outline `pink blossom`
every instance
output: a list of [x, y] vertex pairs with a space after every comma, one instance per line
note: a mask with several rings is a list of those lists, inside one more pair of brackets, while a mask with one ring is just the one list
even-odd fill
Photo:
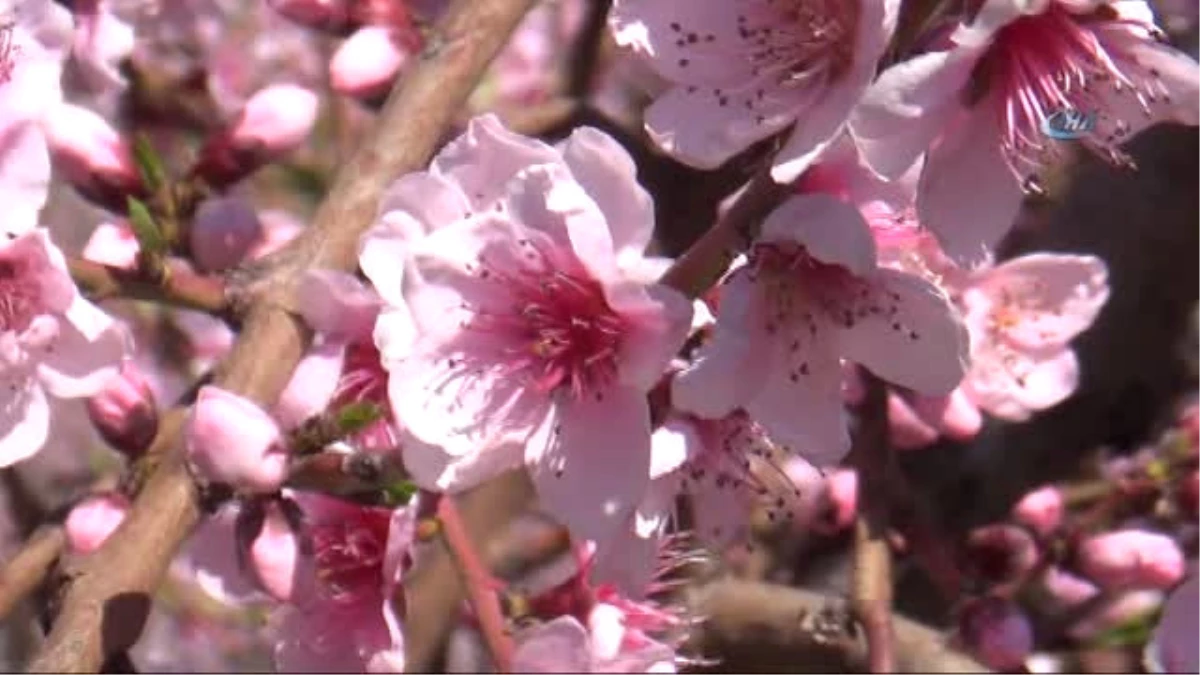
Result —
[[1185, 573], [1185, 563], [1182, 552], [1175, 540], [1166, 535], [1142, 530], [1119, 530], [1094, 536], [1084, 541], [1078, 551], [1080, 571], [1105, 588], [1124, 588], [1131, 587], [1161, 589], [1168, 588], [1178, 583]]
[[119, 375], [111, 379], [105, 388], [87, 400], [87, 408], [89, 416], [100, 435], [108, 444], [132, 458], [140, 456], [150, 445], [157, 433], [159, 421], [157, 405], [149, 382], [132, 360], [121, 364]]
[[1176, 672], [1181, 673], [1200, 672], [1200, 649], [1196, 637], [1200, 629], [1197, 607], [1200, 603], [1200, 588], [1197, 578], [1194, 574], [1172, 592], [1166, 602], [1165, 607], [1146, 652], [1146, 661], [1149, 672]]
[[889, 424], [891, 441], [899, 449], [921, 448], [930, 445], [941, 435], [960, 441], [966, 441], [975, 437], [982, 428], [983, 419], [978, 408], [959, 387], [946, 396], [929, 397], [908, 392], [888, 391]]
[[120, 364], [130, 351], [128, 331], [80, 294], [69, 275], [63, 255], [50, 240], [45, 230], [38, 228], [19, 235], [0, 237], [0, 385], [8, 398], [0, 410], [0, 466], [7, 466], [30, 457], [43, 447], [50, 432], [50, 397], [67, 399], [88, 397], [100, 392], [117, 373]]
[[[649, 283], [663, 266], [643, 257], [654, 224], [650, 197], [636, 182], [633, 161], [614, 140], [592, 128], [579, 128], [558, 149], [508, 132], [492, 114], [477, 118], [433, 160], [431, 171], [404, 176], [384, 196], [379, 224], [363, 240], [359, 263], [386, 304], [374, 334], [389, 378], [391, 407], [404, 431], [404, 462], [419, 484], [435, 489], [457, 490], [525, 462], [544, 506], [584, 538], [600, 540], [633, 508], [648, 483], [651, 463], [650, 422], [646, 397], [687, 335], [692, 305], [675, 291]], [[387, 322], [409, 310], [417, 340]]]
[[186, 428], [185, 441], [188, 458], [195, 469], [207, 480], [226, 483], [239, 489], [255, 492], [269, 493], [279, 489], [287, 475], [288, 455], [276, 422], [262, 409], [247, 399], [215, 386], [207, 385], [200, 389]]
[[857, 514], [858, 482], [857, 470], [839, 468], [831, 471], [826, 475], [824, 489], [820, 496], [823, 512], [820, 518], [814, 522], [814, 528], [823, 533], [832, 535], [851, 527]]
[[1025, 525], [1043, 537], [1047, 537], [1057, 529], [1062, 522], [1065, 512], [1065, 506], [1062, 492], [1056, 487], [1052, 485], [1046, 485], [1024, 495], [1013, 508], [1012, 516], [1016, 521]]
[[493, 107], [499, 105], [530, 105], [544, 100], [552, 94], [562, 50], [567, 48], [582, 24], [586, 2], [579, 0], [559, 0], [555, 2], [535, 5], [518, 26], [509, 41], [493, 61], [480, 93], [493, 94], [493, 99], [478, 102]]
[[138, 242], [127, 221], [121, 220], [116, 222], [105, 222], [96, 226], [84, 247], [81, 254], [83, 258], [99, 263], [129, 269], [136, 265], [139, 248]]
[[624, 631], [606, 610], [607, 606], [599, 604], [593, 612], [593, 619], [587, 628], [574, 617], [562, 616], [525, 631], [519, 638], [513, 661], [514, 672], [539, 673], [676, 673], [674, 650], [662, 644], [654, 643], [634, 648], [626, 648], [621, 641]]
[[127, 195], [139, 195], [142, 191], [142, 180], [135, 164], [130, 146], [104, 118], [92, 111], [82, 107], [65, 103], [52, 107], [43, 118], [43, 125], [55, 167], [86, 197], [109, 210], [123, 211]]
[[5, 214], [0, 226], [0, 234], [25, 232], [37, 226], [41, 209], [45, 201], [51, 177], [49, 154], [40, 121], [45, 111], [62, 101], [61, 76], [72, 33], [71, 17], [67, 10], [52, 0], [25, 0], [6, 4], [5, 27], [0, 28], [0, 203], [5, 204]]
[[919, 187], [917, 205], [921, 222], [935, 232], [948, 254], [961, 262], [977, 263], [1009, 228], [1021, 203], [1022, 189], [1037, 191], [1037, 173], [1061, 157], [1072, 140], [1054, 140], [1042, 130], [1049, 116], [1066, 109], [1093, 116], [1094, 127], [1079, 134], [1078, 142], [1115, 162], [1129, 162], [1119, 145], [1145, 127], [1166, 119], [1196, 125], [1198, 78], [1196, 62], [1163, 44], [1148, 6], [1143, 2], [987, 0], [971, 23], [956, 28], [948, 47], [926, 53], [890, 67], [874, 83], [855, 113], [850, 126], [872, 166], [884, 176], [895, 176], [907, 169], [919, 155], [929, 150]]
[[659, 146], [682, 162], [701, 168], [714, 168], [753, 143], [797, 123], [774, 161], [772, 174], [777, 182], [792, 182], [840, 134], [851, 111], [873, 79], [878, 61], [895, 27], [899, 3], [892, 0], [808, 0], [784, 5], [743, 0], [697, 4], [688, 0], [616, 0], [610, 21], [618, 43], [650, 57], [658, 72], [676, 85], [645, 110], [646, 129]]
[[242, 565], [244, 551], [237, 532], [240, 519], [245, 517], [244, 505], [237, 501], [230, 501], [219, 507], [216, 512], [203, 519], [172, 564], [171, 573], [177, 578], [194, 584], [207, 595], [223, 604], [236, 607], [258, 602], [265, 598], [261, 583]]
[[133, 54], [134, 32], [132, 26], [118, 18], [104, 0], [92, 0], [88, 2], [75, 2], [76, 27], [72, 47], [73, 64], [88, 89], [95, 94], [124, 89], [125, 81], [119, 70], [121, 61]]
[[304, 534], [311, 546], [313, 575], [297, 579], [291, 602], [274, 612], [269, 625], [275, 641], [275, 665], [280, 672], [395, 672], [403, 667], [403, 639], [393, 597], [405, 558], [411, 553], [413, 518], [408, 508], [394, 510], [366, 507], [311, 493], [298, 493], [294, 496], [306, 516]]
[[64, 528], [68, 543], [74, 552], [84, 554], [97, 550], [103, 543], [118, 527], [130, 509], [129, 500], [120, 494], [112, 494], [94, 496], [84, 500], [71, 509], [64, 523]]
[[1054, 406], [1070, 395], [1078, 384], [1078, 363], [1069, 342], [1093, 323], [1110, 296], [1105, 263], [1095, 256], [1040, 253], [1018, 257], [989, 269], [973, 272], [960, 292], [959, 299], [971, 337], [971, 365], [962, 385], [965, 393], [977, 405], [996, 417], [1017, 422], [1028, 419], [1033, 413]]
[[944, 293], [923, 278], [876, 265], [876, 247], [867, 224], [854, 207], [826, 194], [794, 196], [768, 216], [745, 264], [732, 270], [723, 283], [717, 325], [712, 339], [701, 348], [694, 364], [674, 379], [672, 397], [676, 406], [704, 418], [723, 417], [739, 406], [745, 408], [775, 442], [820, 464], [833, 463], [850, 448], [841, 394], [841, 358], [858, 362], [890, 382], [929, 394], [948, 394], [958, 383], [966, 367], [967, 333]]
[[258, 217], [262, 227], [262, 237], [251, 246], [247, 256], [250, 260], [255, 260], [275, 252], [296, 237], [304, 228], [304, 223], [287, 211], [275, 209], [266, 209], [258, 212]]
[[270, 595], [279, 600], [286, 601], [292, 597], [299, 571], [300, 543], [296, 534], [277, 503], [270, 503], [265, 506], [265, 513], [261, 528], [251, 544], [249, 551], [250, 566], [259, 582]]
[[329, 67], [330, 82], [334, 91], [361, 99], [368, 99], [386, 94], [402, 69], [411, 57], [412, 51], [394, 30], [385, 26], [366, 26], [359, 29], [341, 44], [330, 60]]

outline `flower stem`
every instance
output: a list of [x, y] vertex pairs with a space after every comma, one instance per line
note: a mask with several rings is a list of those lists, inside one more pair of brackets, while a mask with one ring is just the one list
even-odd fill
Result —
[[173, 268], [170, 274], [163, 275], [161, 281], [153, 281], [146, 278], [141, 272], [102, 264], [80, 258], [68, 259], [69, 272], [77, 284], [95, 301], [116, 297], [152, 301], [221, 315], [229, 309], [223, 280], [217, 277], [203, 276]]

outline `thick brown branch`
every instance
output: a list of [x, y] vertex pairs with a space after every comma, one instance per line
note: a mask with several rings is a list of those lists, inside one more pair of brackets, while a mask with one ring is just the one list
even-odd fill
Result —
[[149, 281], [138, 271], [110, 266], [79, 258], [68, 259], [69, 269], [72, 277], [91, 299], [124, 298], [155, 301], [175, 306], [221, 314], [228, 308], [224, 282], [221, 278], [198, 275], [175, 266], [161, 283]]
[[21, 600], [37, 589], [49, 572], [65, 547], [66, 537], [63, 528], [58, 525], [44, 527], [36, 531], [0, 572], [0, 622], [4, 621]]
[[[714, 671], [725, 672], [728, 664], [750, 672], [863, 672], [868, 669], [868, 646], [851, 628], [853, 622], [843, 601], [810, 591], [785, 586], [745, 581], [723, 580], [689, 590], [688, 598], [692, 613], [704, 619], [688, 638], [688, 651], [716, 661]], [[952, 673], [985, 673], [989, 671], [965, 655], [951, 650], [944, 636], [929, 627], [902, 617], [895, 617], [895, 654], [897, 670], [903, 672]]]
[[[401, 174], [423, 168], [487, 66], [529, 7], [533, 0], [456, 0], [434, 31], [418, 63], [390, 95], [373, 132], [339, 174], [310, 227], [262, 268], [268, 271], [238, 298], [250, 302], [243, 331], [228, 358], [218, 368], [216, 384], [267, 405], [277, 398], [308, 343], [308, 331], [287, 308], [296, 306], [291, 295], [299, 275], [313, 266], [346, 270], [354, 268], [358, 238], [374, 219], [378, 199], [386, 184]], [[80, 564], [66, 589], [61, 611], [42, 650], [30, 666], [30, 672], [96, 672], [107, 656], [134, 644], [146, 619], [152, 591], [158, 586], [169, 563], [200, 517], [199, 493], [178, 453], [182, 415], [177, 411], [164, 418], [155, 447], [171, 449], [139, 495], [130, 514], [102, 548]]]

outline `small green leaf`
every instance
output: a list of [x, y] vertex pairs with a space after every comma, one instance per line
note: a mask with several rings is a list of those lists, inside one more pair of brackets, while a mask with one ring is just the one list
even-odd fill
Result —
[[367, 401], [362, 401], [349, 404], [340, 409], [336, 418], [337, 430], [344, 436], [350, 435], [362, 430], [382, 418], [384, 412], [381, 406]]
[[149, 192], [154, 193], [167, 182], [166, 172], [158, 155], [144, 134], [138, 134], [134, 140], [133, 148], [134, 158], [142, 178]]
[[410, 481], [404, 480], [387, 485], [384, 489], [390, 503], [396, 505], [406, 504], [418, 490], [417, 486]]
[[162, 236], [159, 228], [146, 205], [130, 195], [127, 199], [127, 206], [130, 223], [141, 250], [145, 254], [159, 254], [166, 251], [166, 243]]

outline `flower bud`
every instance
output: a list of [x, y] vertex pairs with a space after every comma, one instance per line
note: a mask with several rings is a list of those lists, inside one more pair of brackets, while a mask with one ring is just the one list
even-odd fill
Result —
[[206, 200], [198, 207], [190, 232], [190, 251], [198, 267], [204, 271], [220, 271], [231, 268], [242, 262], [254, 245], [263, 236], [263, 226], [252, 206], [240, 197], [220, 197]]
[[280, 15], [300, 25], [341, 37], [358, 25], [351, 13], [351, 3], [346, 0], [268, 0], [268, 5]]
[[1040, 536], [1046, 537], [1053, 533], [1061, 524], [1065, 510], [1063, 496], [1059, 489], [1051, 485], [1047, 485], [1028, 493], [1013, 507], [1012, 516], [1016, 521], [1030, 528]]
[[128, 195], [139, 196], [144, 193], [144, 187], [130, 148], [121, 136], [103, 117], [83, 107], [63, 103], [52, 108], [41, 120], [55, 168], [87, 199], [110, 211], [124, 212]]
[[1021, 668], [1025, 660], [1032, 652], [1034, 644], [1033, 628], [1025, 613], [1014, 602], [998, 597], [985, 597], [972, 602], [963, 609], [959, 619], [959, 633], [964, 645], [972, 653], [985, 665], [996, 671], [1015, 671]]
[[89, 398], [86, 405], [90, 419], [104, 441], [130, 458], [138, 458], [149, 447], [157, 433], [159, 420], [155, 397], [148, 381], [132, 362], [126, 361], [121, 366], [118, 376], [111, 379], [101, 392]]
[[409, 53], [400, 43], [391, 29], [381, 26], [366, 26], [358, 30], [341, 44], [330, 60], [329, 70], [331, 87], [337, 92], [361, 100], [371, 100], [385, 95], [409, 58]]
[[188, 458], [197, 472], [210, 481], [226, 483], [242, 491], [268, 493], [278, 490], [287, 476], [288, 459], [277, 424], [266, 412], [249, 400], [212, 385], [201, 387], [185, 432], [185, 441]]
[[977, 528], [969, 534], [966, 546], [966, 556], [970, 570], [974, 575], [987, 582], [994, 584], [1004, 584], [1021, 579], [1035, 567], [1040, 556], [1036, 545], [1029, 533], [1016, 525], [996, 524]]
[[191, 173], [203, 179], [212, 187], [223, 188], [244, 178], [265, 164], [295, 149], [305, 140], [315, 123], [318, 110], [318, 99], [314, 93], [298, 85], [282, 84], [267, 87], [255, 93], [246, 103], [237, 120], [229, 127], [209, 139], [200, 151], [198, 160]]
[[1041, 576], [1039, 584], [1042, 595], [1042, 599], [1047, 605], [1047, 612], [1060, 612], [1077, 607], [1094, 598], [1101, 592], [1096, 585], [1081, 577], [1058, 567], [1050, 567]]
[[64, 523], [64, 528], [68, 544], [73, 552], [87, 554], [98, 549], [103, 543], [118, 527], [128, 512], [130, 505], [128, 500], [123, 495], [112, 493], [87, 498], [71, 509]]
[[264, 518], [259, 531], [250, 546], [249, 555], [252, 570], [259, 582], [266, 591], [278, 600], [285, 602], [291, 598], [294, 591], [300, 554], [298, 537], [277, 503], [265, 504]]
[[1146, 531], [1129, 529], [1093, 536], [1082, 543], [1078, 551], [1078, 561], [1081, 571], [1101, 586], [1107, 588], [1141, 588], [1166, 589], [1178, 583], [1185, 573], [1185, 560], [1177, 543], [1171, 538], [1162, 534]]
[[824, 534], [832, 535], [849, 527], [855, 518], [857, 507], [857, 492], [858, 484], [857, 473], [850, 469], [835, 469], [828, 474], [825, 479], [824, 491], [821, 498], [821, 514], [813, 523], [814, 529]]

